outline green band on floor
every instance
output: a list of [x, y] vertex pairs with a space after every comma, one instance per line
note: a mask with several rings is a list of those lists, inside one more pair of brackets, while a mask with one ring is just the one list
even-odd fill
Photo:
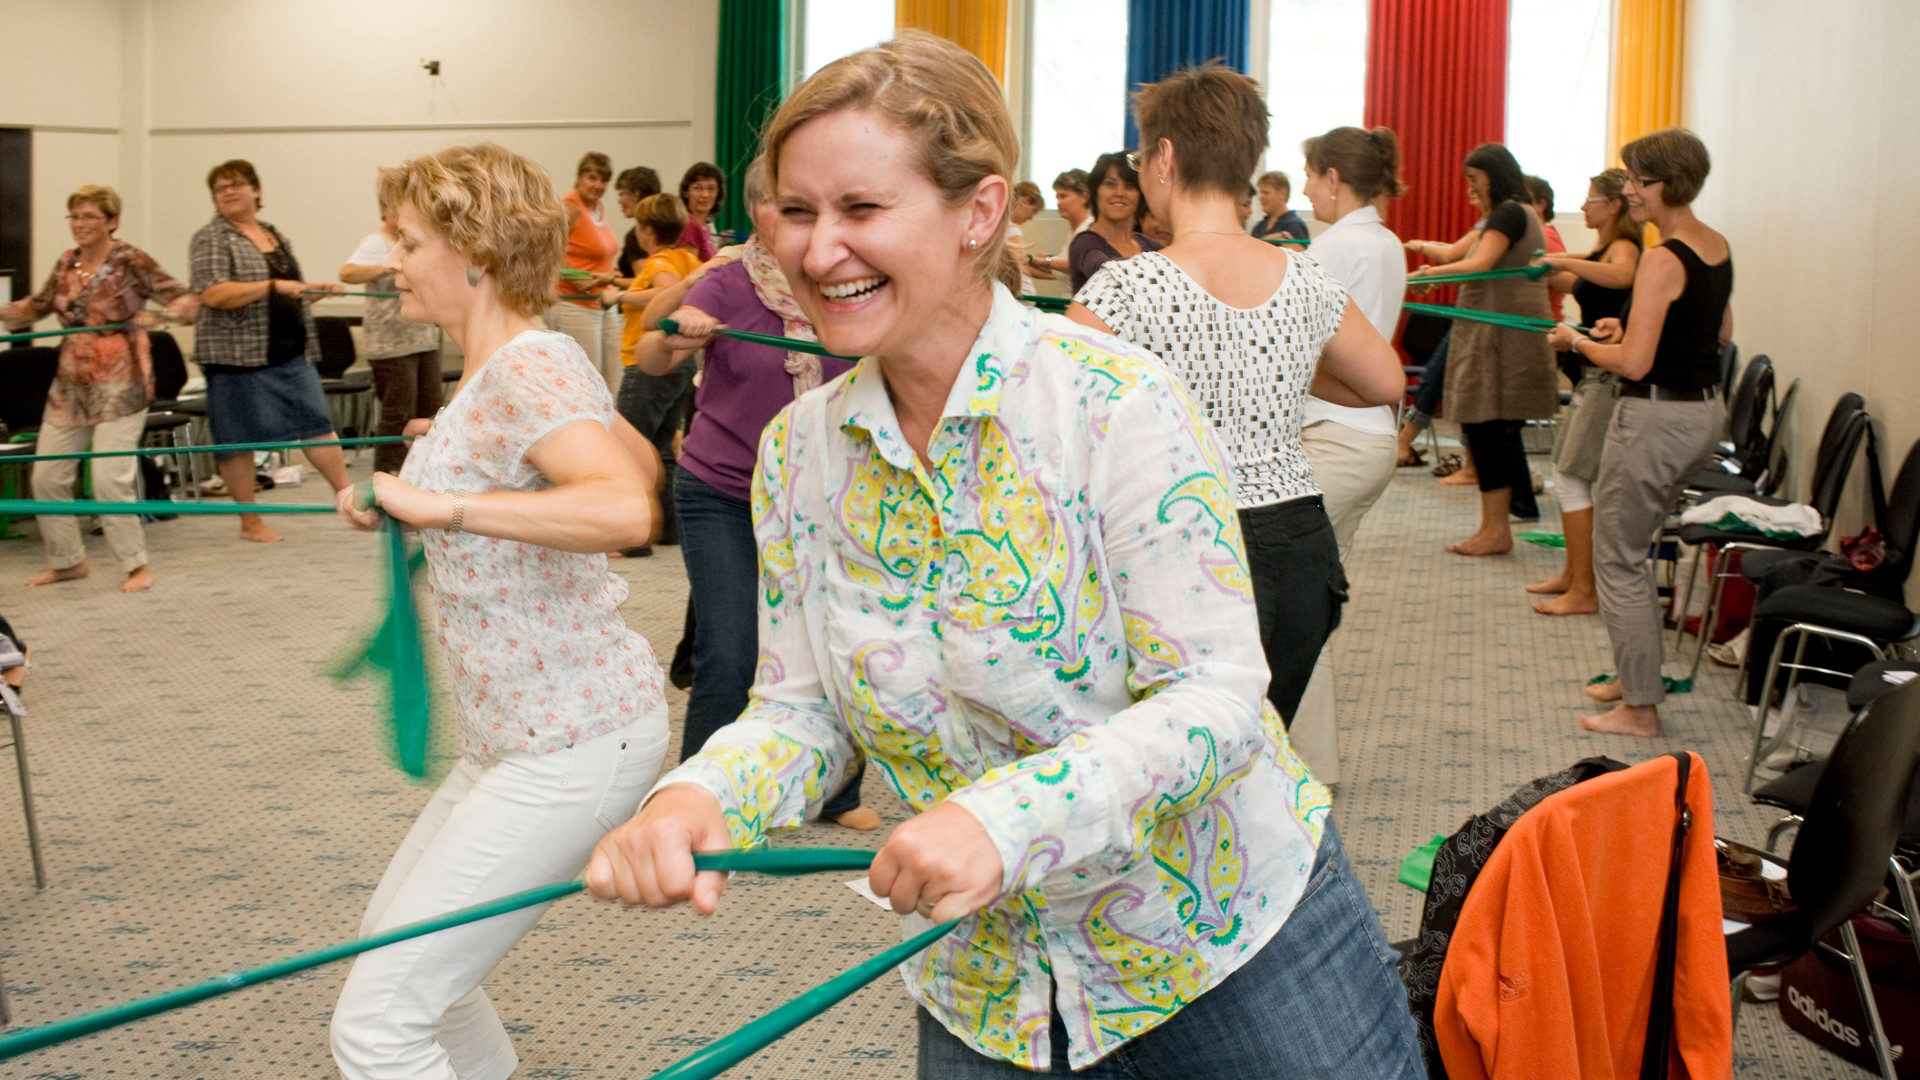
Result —
[[1516, 534], [1517, 539], [1540, 546], [1551, 548], [1565, 548], [1565, 534], [1541, 530], [1532, 530]]

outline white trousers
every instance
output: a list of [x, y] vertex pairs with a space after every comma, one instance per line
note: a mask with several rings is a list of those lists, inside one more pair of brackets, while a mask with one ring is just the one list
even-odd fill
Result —
[[586, 353], [589, 360], [604, 376], [611, 392], [617, 396], [619, 384], [623, 376], [623, 364], [620, 354], [620, 344], [624, 322], [619, 308], [602, 309], [597, 305], [582, 305], [563, 300], [555, 303], [546, 311], [545, 318], [550, 329], [563, 333], [574, 339]]
[[[43, 424], [36, 437], [36, 452], [45, 454], [134, 449], [142, 442], [147, 412], [143, 411], [88, 427]], [[138, 457], [92, 458], [88, 462], [94, 500], [128, 502], [135, 500], [139, 473]], [[132, 514], [101, 515], [101, 530], [122, 574], [129, 574], [148, 563], [141, 520]], [[48, 560], [55, 569], [67, 569], [84, 561], [86, 556], [78, 517], [46, 515], [36, 518]], [[74, 499], [80, 460], [34, 462], [30, 484], [35, 499], [46, 501]]]
[[[484, 764], [463, 758], [434, 794], [391, 862], [370, 902], [361, 930], [366, 935], [579, 875], [600, 838], [631, 816], [659, 773], [669, 738], [664, 711], [618, 731], [548, 754], [509, 753]], [[337, 1065], [349, 1080], [506, 1080], [518, 1066], [517, 1054], [480, 983], [545, 912], [545, 904], [364, 953], [353, 963], [333, 1016], [330, 1041]]]
[[[1384, 491], [1394, 475], [1398, 453], [1396, 435], [1364, 433], [1334, 421], [1320, 421], [1302, 428], [1302, 442], [1319, 486], [1344, 562], [1361, 520]], [[1323, 646], [1308, 685], [1289, 729], [1289, 742], [1321, 783], [1338, 783], [1340, 775], [1335, 706], [1335, 673], [1330, 662], [1331, 644]]]

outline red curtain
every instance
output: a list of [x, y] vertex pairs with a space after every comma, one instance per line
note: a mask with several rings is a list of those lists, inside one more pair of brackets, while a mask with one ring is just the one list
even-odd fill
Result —
[[1467, 200], [1461, 165], [1466, 153], [1479, 143], [1504, 140], [1508, 39], [1508, 0], [1371, 0], [1365, 113], [1367, 125], [1393, 128], [1401, 146], [1408, 194], [1392, 203], [1386, 212], [1388, 226], [1404, 239], [1452, 240], [1463, 234], [1477, 219]]

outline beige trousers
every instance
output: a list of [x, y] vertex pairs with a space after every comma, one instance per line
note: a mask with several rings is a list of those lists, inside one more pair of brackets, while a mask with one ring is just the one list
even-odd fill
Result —
[[[1333, 421], [1320, 421], [1302, 428], [1302, 440], [1345, 562], [1361, 520], [1384, 491], [1395, 473], [1398, 442], [1393, 434], [1367, 434]], [[1329, 784], [1339, 782], [1340, 775], [1335, 708], [1335, 682], [1330, 643], [1322, 648], [1312, 676], [1289, 730], [1289, 739], [1316, 779]]]
[[[147, 415], [144, 411], [89, 427], [43, 424], [37, 435], [35, 452], [45, 454], [134, 449], [142, 442]], [[135, 500], [139, 473], [137, 457], [94, 458], [88, 462], [94, 500], [105, 502], [129, 502]], [[140, 519], [133, 514], [101, 515], [102, 532], [122, 574], [129, 574], [148, 562]], [[84, 561], [86, 556], [78, 517], [45, 515], [36, 518], [49, 561], [54, 569], [67, 569]], [[33, 498], [44, 501], [72, 501], [81, 461], [35, 461], [31, 476]]]

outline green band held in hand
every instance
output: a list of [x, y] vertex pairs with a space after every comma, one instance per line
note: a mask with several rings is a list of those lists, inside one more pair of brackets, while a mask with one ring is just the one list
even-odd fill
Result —
[[15, 333], [0, 335], [0, 343], [15, 343], [38, 339], [59, 337], [84, 333], [110, 331], [125, 329], [134, 324], [127, 322], [113, 323]]
[[[723, 327], [716, 327], [714, 333], [737, 340], [795, 352], [799, 352], [852, 362], [857, 362], [859, 358], [840, 356], [828, 351], [818, 343], [777, 336], [760, 334]], [[681, 332], [676, 320], [666, 316], [658, 322], [658, 328], [668, 335], [676, 335]]]

